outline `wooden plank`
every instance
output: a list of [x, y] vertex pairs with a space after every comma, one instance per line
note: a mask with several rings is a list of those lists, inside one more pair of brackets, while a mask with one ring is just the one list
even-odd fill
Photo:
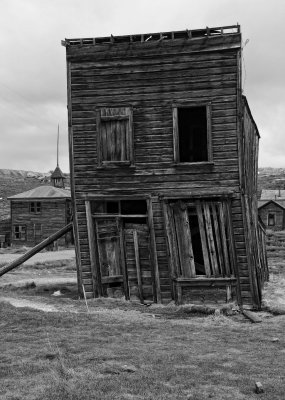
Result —
[[232, 268], [235, 276], [237, 280], [237, 300], [239, 305], [242, 305], [241, 287], [240, 284], [240, 276], [239, 269], [237, 265], [237, 257], [235, 244], [234, 239], [233, 224], [231, 210], [231, 202], [228, 198], [225, 202], [225, 207], [224, 207], [226, 214], [228, 231], [229, 243], [229, 249], [230, 257], [232, 264]]
[[98, 250], [96, 244], [96, 239], [94, 227], [94, 222], [91, 213], [91, 206], [90, 201], [85, 201], [86, 216], [87, 224], [88, 244], [89, 246], [90, 260], [92, 279], [94, 290], [94, 296], [97, 297], [102, 295], [102, 290], [100, 278], [101, 278], [99, 262]]
[[166, 236], [167, 240], [169, 257], [169, 267], [170, 275], [172, 279], [176, 277], [181, 275], [181, 270], [179, 262], [179, 258], [175, 230], [173, 215], [172, 209], [169, 206], [167, 202], [163, 201], [163, 209], [165, 225]]
[[105, 122], [108, 121], [108, 122], [113, 121], [122, 121], [129, 120], [129, 116], [127, 115], [107, 115], [105, 116], [101, 116], [101, 121]]
[[[67, 61], [67, 92], [68, 126], [68, 139], [70, 170], [70, 181], [72, 202], [73, 224], [73, 230], [75, 250], [77, 277], [78, 293], [80, 298], [83, 298], [82, 281], [81, 257], [78, 227], [77, 206], [75, 191], [74, 168], [74, 134], [72, 124], [73, 117], [72, 112], [72, 108], [71, 79], [71, 63]], [[12, 216], [12, 209], [11, 211], [11, 218]]]
[[203, 256], [205, 269], [206, 275], [207, 277], [211, 277], [211, 272], [209, 256], [207, 242], [205, 230], [205, 226], [203, 216], [202, 210], [201, 203], [200, 201], [196, 201], [195, 204], [196, 204], [196, 208], [198, 219], [199, 228], [201, 240]]
[[157, 255], [156, 243], [154, 225], [153, 219], [152, 198], [148, 199], [147, 198], [148, 216], [148, 223], [150, 231], [150, 250], [151, 262], [155, 285], [154, 286], [154, 291], [157, 303], [161, 303], [161, 291], [160, 286], [159, 269]]
[[123, 277], [123, 283], [125, 296], [126, 300], [130, 300], [128, 281], [128, 274], [126, 261], [125, 250], [125, 241], [123, 227], [121, 219], [117, 218], [117, 222], [119, 230], [120, 242], [119, 240], [120, 246], [120, 258], [122, 271]]
[[187, 208], [182, 202], [178, 202], [173, 208], [174, 219], [175, 223], [176, 235], [178, 246], [178, 250], [182, 275], [185, 277], [192, 277], [196, 276], [195, 264], [194, 259], [190, 229], [188, 217]]
[[144, 303], [143, 292], [141, 276], [140, 259], [139, 252], [138, 235], [136, 229], [134, 229], [133, 232], [134, 249], [135, 255], [135, 259], [136, 269], [137, 275], [138, 289], [139, 296], [141, 303]]
[[218, 276], [219, 274], [215, 245], [212, 226], [211, 217], [208, 203], [206, 202], [202, 202], [202, 207], [205, 219], [205, 230], [207, 238], [209, 249], [210, 260], [211, 260], [212, 273], [214, 276]]
[[217, 203], [218, 209], [218, 213], [220, 225], [221, 241], [223, 253], [224, 261], [225, 275], [230, 277], [231, 273], [231, 262], [229, 257], [227, 240], [225, 224], [225, 217], [223, 208], [223, 204], [220, 202]]
[[52, 243], [59, 238], [68, 232], [72, 230], [73, 225], [74, 224], [70, 223], [69, 224], [58, 231], [46, 239], [44, 240], [33, 248], [29, 250], [23, 255], [18, 258], [7, 265], [0, 270], [0, 276], [1, 276], [19, 266], [33, 256], [43, 249], [48, 245]]
[[251, 322], [256, 323], [261, 323], [262, 321], [262, 320], [259, 316], [252, 312], [248, 310], [243, 309], [242, 311], [243, 315], [249, 319], [250, 319]]
[[217, 258], [219, 265], [219, 271], [221, 275], [225, 276], [225, 269], [223, 255], [221, 243], [221, 238], [218, 221], [217, 217], [216, 204], [215, 202], [210, 202], [210, 207], [212, 214], [214, 229], [215, 237], [217, 248]]
[[171, 290], [172, 298], [175, 299], [175, 289], [173, 279], [181, 275], [181, 271], [179, 263], [179, 259], [177, 246], [177, 242], [175, 233], [175, 229], [172, 210], [166, 201], [163, 201], [162, 203], [164, 219], [164, 224], [167, 242], [168, 260], [168, 268], [171, 280]]

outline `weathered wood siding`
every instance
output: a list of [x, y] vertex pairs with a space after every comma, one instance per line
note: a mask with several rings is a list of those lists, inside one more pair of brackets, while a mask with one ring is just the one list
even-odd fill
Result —
[[[285, 220], [284, 215], [285, 217], [285, 210], [276, 204], [272, 202], [271, 202], [267, 204], [260, 208], [259, 207], [258, 213], [262, 221], [266, 227], [266, 228], [271, 230], [278, 231], [282, 230], [285, 228], [284, 224]], [[273, 226], [268, 226], [268, 215], [270, 214], [275, 214], [275, 225]]]
[[[154, 195], [153, 211], [162, 298], [166, 300], [171, 298], [164, 220], [159, 195], [175, 196], [203, 192], [209, 195], [224, 190], [233, 192], [232, 211], [233, 227], [240, 279], [243, 294], [250, 300], [250, 290], [240, 191], [237, 109], [240, 96], [240, 51], [241, 39], [239, 34], [188, 40], [177, 40], [164, 42], [108, 44], [89, 46], [68, 46], [67, 51], [69, 106], [70, 146], [73, 177], [73, 185], [78, 225], [78, 247], [81, 257], [81, 277], [90, 296], [93, 290], [84, 201], [86, 195], [137, 195]], [[211, 102], [211, 117], [213, 164], [195, 165], [176, 165], [174, 161], [172, 108], [174, 103], [200, 100]], [[96, 107], [124, 106], [133, 108], [134, 156], [134, 166], [122, 168], [109, 167], [97, 169], [97, 154]]]
[[240, 138], [240, 176], [242, 197], [243, 217], [244, 226], [245, 248], [244, 259], [240, 261], [240, 265], [244, 265], [247, 270], [249, 275], [250, 289], [250, 293], [243, 293], [243, 298], [259, 309], [261, 305], [261, 288], [262, 284], [260, 280], [260, 252], [258, 236], [258, 220], [257, 197], [257, 181], [258, 159], [259, 134], [251, 114], [245, 96], [240, 104], [242, 117], [241, 121]]
[[[67, 215], [67, 211], [66, 200], [59, 200], [43, 201], [37, 200], [41, 202], [41, 212], [37, 214], [30, 213], [30, 201], [13, 200], [11, 203], [11, 219], [12, 239], [11, 241], [13, 246], [33, 246], [45, 239], [66, 225], [69, 221]], [[16, 225], [22, 225], [26, 226], [26, 240], [15, 240], [13, 233], [13, 227]], [[41, 225], [41, 237], [38, 236], [35, 241], [35, 225]], [[64, 246], [66, 245], [66, 237], [64, 236], [58, 240], [58, 244]], [[68, 234], [68, 239], [70, 242], [70, 234]]]

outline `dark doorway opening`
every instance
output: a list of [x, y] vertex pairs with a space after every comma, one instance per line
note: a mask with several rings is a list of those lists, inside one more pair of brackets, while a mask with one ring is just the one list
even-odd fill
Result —
[[190, 228], [192, 245], [193, 252], [195, 263], [196, 276], [197, 275], [206, 275], [206, 271], [205, 270], [203, 253], [201, 239], [199, 226], [197, 213], [195, 208], [189, 208], [188, 211], [188, 216]]

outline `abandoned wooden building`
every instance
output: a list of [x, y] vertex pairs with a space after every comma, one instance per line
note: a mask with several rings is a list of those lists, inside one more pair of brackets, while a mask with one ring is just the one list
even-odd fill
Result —
[[69, 136], [71, 168], [71, 185], [74, 210], [74, 222], [79, 282], [79, 290], [84, 289], [87, 297], [108, 296], [123, 296], [127, 299], [167, 303], [173, 299], [178, 303], [216, 303], [234, 301], [260, 308], [262, 284], [266, 278], [266, 255], [263, 246], [265, 233], [258, 227], [256, 188], [259, 133], [241, 88], [241, 56], [242, 46], [240, 27], [236, 26], [134, 35], [79, 39], [67, 39], [61, 43], [66, 47], [68, 87]]
[[[52, 186], [41, 186], [19, 194], [9, 197], [11, 208], [11, 245], [15, 247], [18, 246], [34, 246], [50, 236], [68, 224], [71, 220], [72, 214], [70, 189], [64, 189], [64, 176], [58, 166], [51, 176]], [[66, 247], [73, 244], [73, 237], [71, 233], [68, 233], [58, 240], [54, 245]]]
[[285, 190], [278, 189], [272, 190], [266, 189], [262, 190], [260, 199], [258, 202], [258, 214], [266, 228], [272, 230], [276, 231], [280, 231], [285, 229]]

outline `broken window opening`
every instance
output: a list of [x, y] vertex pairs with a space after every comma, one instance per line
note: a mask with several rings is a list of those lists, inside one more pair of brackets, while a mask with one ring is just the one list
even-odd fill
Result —
[[210, 105], [194, 105], [192, 106], [183, 106], [174, 108], [174, 132], [175, 160], [176, 162], [185, 163], [208, 162], [212, 160], [211, 149], [210, 115]]
[[138, 218], [144, 218], [147, 214], [147, 204], [145, 200], [108, 200], [104, 201], [91, 201], [91, 210], [92, 214], [109, 214], [121, 216], [134, 216]]
[[167, 236], [172, 267], [175, 269], [174, 274], [178, 277], [188, 278], [203, 277], [230, 277], [234, 275], [233, 241], [231, 237], [232, 233], [229, 224], [231, 223], [229, 219], [230, 211], [228, 201], [206, 199], [186, 202], [177, 201], [168, 205], [165, 212]]

